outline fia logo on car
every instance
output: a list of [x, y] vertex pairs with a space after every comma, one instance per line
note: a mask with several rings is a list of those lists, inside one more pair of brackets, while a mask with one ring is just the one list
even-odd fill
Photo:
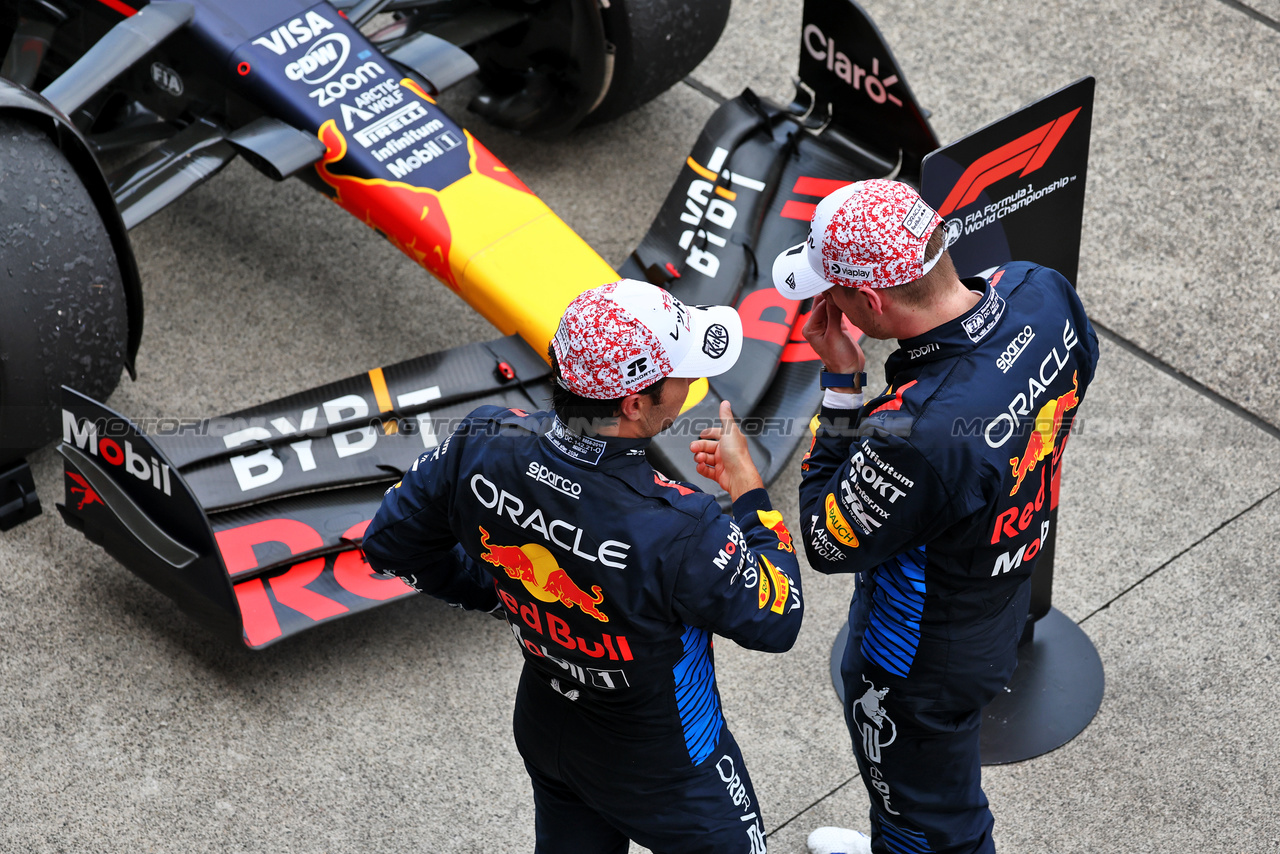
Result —
[[154, 84], [163, 91], [172, 96], [177, 97], [183, 95], [184, 87], [181, 77], [172, 69], [156, 61], [151, 67], [151, 78]]

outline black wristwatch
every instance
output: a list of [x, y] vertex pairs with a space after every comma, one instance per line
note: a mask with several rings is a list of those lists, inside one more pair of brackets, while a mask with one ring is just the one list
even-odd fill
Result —
[[820, 375], [820, 385], [821, 389], [850, 387], [855, 389], [855, 392], [860, 391], [865, 387], [867, 380], [866, 372], [842, 373], [834, 373], [824, 369]]

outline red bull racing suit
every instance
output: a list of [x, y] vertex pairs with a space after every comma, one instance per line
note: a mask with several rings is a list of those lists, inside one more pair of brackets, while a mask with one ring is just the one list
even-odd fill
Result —
[[424, 454], [387, 494], [362, 543], [371, 566], [399, 576], [418, 589], [468, 608], [502, 610], [525, 659], [514, 715], [515, 738], [533, 782], [539, 854], [627, 852], [629, 838], [656, 852], [765, 852], [764, 827], [746, 766], [722, 715], [712, 656], [713, 632], [755, 650], [786, 651], [797, 637], [802, 617], [801, 582], [792, 538], [762, 488], [740, 495], [729, 518], [711, 497], [688, 484], [668, 481], [647, 464], [644, 440], [574, 435], [555, 415], [481, 407], [435, 451]]
[[804, 545], [811, 565], [821, 571], [858, 573], [843, 664], [846, 721], [872, 805], [873, 852], [993, 852], [991, 812], [980, 786], [979, 729], [982, 708], [1009, 682], [1028, 609], [1031, 571], [1050, 531], [1050, 510], [1057, 505], [1060, 457], [1099, 356], [1096, 337], [1072, 286], [1054, 270], [1017, 262], [996, 270], [989, 280], [965, 279], [965, 285], [983, 295], [969, 312], [916, 338], [904, 340], [886, 362], [887, 391], [856, 409], [822, 408], [811, 451], [802, 464], [800, 503]]

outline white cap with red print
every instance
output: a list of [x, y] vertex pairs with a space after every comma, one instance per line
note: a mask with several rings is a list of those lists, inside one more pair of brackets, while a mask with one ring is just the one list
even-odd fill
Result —
[[735, 309], [725, 306], [687, 306], [660, 287], [625, 278], [581, 293], [567, 308], [551, 344], [559, 366], [562, 385], [582, 397], [602, 400], [615, 399], [640, 391], [664, 377], [700, 378], [719, 375], [733, 366], [740, 353], [743, 339], [741, 321]]
[[772, 269], [775, 288], [788, 299], [798, 300], [817, 295], [836, 285], [854, 288], [888, 288], [907, 284], [927, 274], [941, 256], [941, 251], [927, 262], [925, 257], [928, 240], [942, 219], [908, 184], [884, 179], [876, 179], [849, 184], [819, 201], [811, 221], [808, 240], [778, 254]]

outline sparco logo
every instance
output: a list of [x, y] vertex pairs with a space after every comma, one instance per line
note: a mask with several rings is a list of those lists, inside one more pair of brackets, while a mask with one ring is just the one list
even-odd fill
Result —
[[827, 38], [817, 25], [811, 23], [803, 30], [803, 42], [805, 50], [814, 60], [825, 61], [827, 69], [856, 91], [863, 91], [874, 103], [883, 104], [887, 101], [901, 108], [902, 100], [887, 90], [899, 81], [896, 74], [879, 80], [879, 58], [873, 58], [871, 72], [851, 61], [847, 55], [838, 49], [834, 40]]
[[285, 74], [289, 79], [313, 85], [319, 84], [327, 80], [342, 69], [349, 55], [350, 45], [347, 36], [341, 33], [334, 33], [320, 38], [297, 60], [286, 65]]
[[530, 462], [525, 475], [531, 478], [575, 499], [580, 497], [582, 490], [580, 485], [566, 477], [553, 471], [546, 466], [537, 462]]
[[1025, 349], [1027, 344], [1035, 338], [1034, 331], [1028, 324], [1006, 347], [1002, 354], [996, 359], [996, 364], [1002, 373], [1007, 373]]

